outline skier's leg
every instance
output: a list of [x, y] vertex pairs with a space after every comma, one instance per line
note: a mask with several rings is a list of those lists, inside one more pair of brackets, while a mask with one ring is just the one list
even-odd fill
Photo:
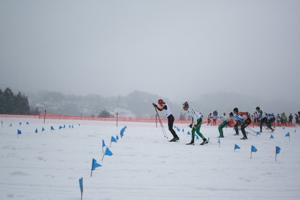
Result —
[[221, 137], [224, 137], [223, 133], [223, 129], [227, 124], [229, 122], [225, 121], [218, 127], [219, 132]]
[[173, 128], [174, 118], [172, 115], [168, 117], [168, 126], [169, 130], [175, 139], [179, 139], [179, 138], [174, 129]]

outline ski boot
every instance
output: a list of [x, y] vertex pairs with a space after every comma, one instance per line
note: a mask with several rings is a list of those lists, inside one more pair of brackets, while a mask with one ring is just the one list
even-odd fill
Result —
[[191, 142], [186, 144], [187, 145], [194, 145], [194, 142], [192, 140]]
[[208, 142], [206, 138], [204, 138], [202, 143], [200, 145], [208, 144]]

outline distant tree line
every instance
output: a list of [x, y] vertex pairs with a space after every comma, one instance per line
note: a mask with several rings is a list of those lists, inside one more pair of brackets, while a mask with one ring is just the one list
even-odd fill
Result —
[[0, 91], [0, 113], [3, 114], [12, 114], [25, 115], [32, 114], [39, 111], [37, 109], [33, 111], [31, 111], [29, 104], [28, 97], [27, 97], [23, 94], [19, 93], [15, 95], [10, 88], [6, 88], [3, 92], [1, 88]]

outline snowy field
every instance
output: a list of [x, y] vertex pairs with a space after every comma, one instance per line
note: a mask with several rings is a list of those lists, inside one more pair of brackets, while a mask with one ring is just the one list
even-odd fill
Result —
[[[271, 133], [265, 130], [261, 135], [256, 136], [248, 135], [249, 140], [241, 141], [240, 137], [233, 136], [234, 132], [232, 128], [224, 129], [225, 138], [220, 140], [220, 147], [217, 139], [218, 133], [217, 127], [202, 126], [201, 131], [205, 136], [210, 138], [210, 143], [200, 147], [201, 139], [196, 141], [196, 146], [186, 146], [192, 137], [186, 133], [190, 130], [186, 125], [174, 124], [181, 129], [178, 133], [181, 141], [174, 143], [167, 142], [160, 127], [156, 128], [155, 124], [125, 123], [119, 122], [118, 128], [114, 122], [79, 121], [49, 120], [43, 125], [43, 120], [19, 118], [0, 118], [3, 123], [0, 128], [0, 200], [15, 199], [36, 200], [47, 199], [80, 200], [79, 178], [83, 177], [83, 199], [92, 200], [123, 200], [190, 199], [265, 199], [300, 199], [300, 129], [277, 127], [273, 135], [275, 139], [270, 139]], [[127, 127], [124, 137], [110, 147], [111, 136], [120, 136], [120, 130], [126, 125]], [[113, 154], [112, 156], [105, 156], [102, 162], [102, 138]], [[93, 157], [102, 166], [95, 169], [91, 178], [91, 166]], [[281, 151], [277, 156], [277, 161], [275, 162], [275, 146], [280, 146]], [[250, 160], [251, 145], [255, 146], [258, 151], [253, 153]], [[234, 151], [234, 144], [236, 144], [241, 148]], [[59, 130], [59, 126], [67, 125], [65, 129]], [[166, 131], [171, 140], [171, 135], [165, 125]], [[23, 133], [17, 137], [17, 129]], [[292, 137], [284, 137], [289, 132]], [[52, 125], [55, 131], [49, 130]], [[37, 128], [39, 133], [34, 133]], [[43, 134], [41, 128], [45, 128]], [[74, 129], [68, 127], [73, 125]]]

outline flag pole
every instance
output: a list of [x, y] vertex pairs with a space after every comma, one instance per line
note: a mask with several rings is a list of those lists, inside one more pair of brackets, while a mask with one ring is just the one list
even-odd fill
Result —
[[102, 161], [103, 161], [105, 154], [104, 152], [103, 154]]
[[[83, 199], [83, 189], [81, 189], [81, 200]], [[83, 186], [83, 178], [82, 176], [81, 180], [82, 188]]]
[[94, 163], [94, 159], [93, 157], [92, 162], [91, 172], [91, 176], [92, 178], [92, 174]]
[[277, 147], [275, 145], [275, 163], [277, 160]]

